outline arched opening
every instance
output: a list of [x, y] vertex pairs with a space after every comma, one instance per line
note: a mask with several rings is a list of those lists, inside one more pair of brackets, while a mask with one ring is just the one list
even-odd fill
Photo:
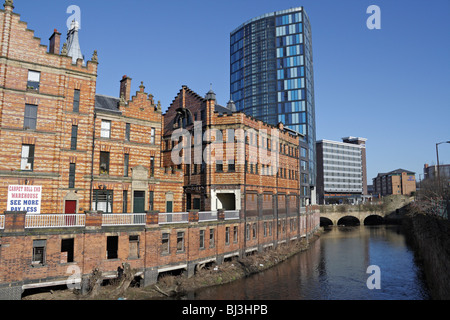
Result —
[[341, 218], [340, 218], [337, 223], [338, 226], [359, 226], [360, 224], [360, 223], [359, 219], [353, 216], [345, 216]]
[[384, 218], [380, 216], [376, 215], [370, 215], [364, 219], [364, 225], [379, 225], [384, 224]]
[[328, 218], [324, 217], [320, 217], [320, 226], [324, 226], [324, 227], [328, 226], [332, 226], [333, 224], [332, 220], [331, 220]]

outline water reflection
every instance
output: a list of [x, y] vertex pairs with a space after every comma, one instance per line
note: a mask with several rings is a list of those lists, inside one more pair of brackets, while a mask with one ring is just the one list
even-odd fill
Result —
[[[310, 250], [299, 254], [271, 269], [244, 279], [225, 285], [199, 290], [189, 297], [196, 299], [233, 299], [244, 300], [248, 299], [295, 300], [301, 299], [316, 300], [343, 300], [364, 299], [375, 300], [430, 299], [420, 270], [415, 262], [413, 253], [405, 243], [405, 239], [398, 226], [358, 226], [356, 227], [333, 227], [329, 229], [311, 246]], [[381, 275], [381, 289], [368, 290], [366, 283], [367, 279], [372, 274], [365, 273], [369, 265], [376, 265], [380, 267]]]

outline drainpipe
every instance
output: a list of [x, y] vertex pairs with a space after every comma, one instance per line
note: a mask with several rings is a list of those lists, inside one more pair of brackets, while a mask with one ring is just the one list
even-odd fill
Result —
[[90, 198], [89, 206], [91, 212], [92, 210], [92, 201], [93, 175], [94, 160], [95, 142], [95, 135], [96, 121], [97, 115], [96, 117], [96, 113], [94, 110], [94, 121], [93, 128], [92, 145], [91, 164], [91, 173], [90, 186], [89, 195], [90, 193], [89, 200]]
[[250, 160], [246, 161], [247, 155], [247, 147], [245, 129], [244, 131], [244, 158], [244, 206], [243, 204], [244, 212], [244, 244], [243, 253], [245, 256], [245, 251], [247, 239], [247, 223], [246, 204], [246, 196], [247, 198], [246, 190], [247, 182], [246, 184], [246, 179], [248, 167]]

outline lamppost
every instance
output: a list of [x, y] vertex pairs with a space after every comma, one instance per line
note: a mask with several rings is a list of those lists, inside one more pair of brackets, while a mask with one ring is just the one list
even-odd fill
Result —
[[439, 160], [438, 149], [438, 145], [446, 143], [450, 143], [450, 141], [446, 141], [442, 142], [436, 143], [436, 148], [437, 164], [437, 172], [438, 186], [438, 190], [441, 191], [440, 185], [440, 181], [439, 166]]

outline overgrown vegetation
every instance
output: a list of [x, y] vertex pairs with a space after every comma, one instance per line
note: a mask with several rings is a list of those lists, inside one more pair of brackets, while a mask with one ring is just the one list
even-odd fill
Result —
[[433, 179], [428, 179], [421, 181], [419, 190], [416, 195], [416, 201], [411, 205], [410, 212], [412, 214], [425, 214], [434, 216], [445, 219], [448, 219], [448, 212], [450, 209], [450, 179], [444, 175], [438, 180], [437, 178]]

